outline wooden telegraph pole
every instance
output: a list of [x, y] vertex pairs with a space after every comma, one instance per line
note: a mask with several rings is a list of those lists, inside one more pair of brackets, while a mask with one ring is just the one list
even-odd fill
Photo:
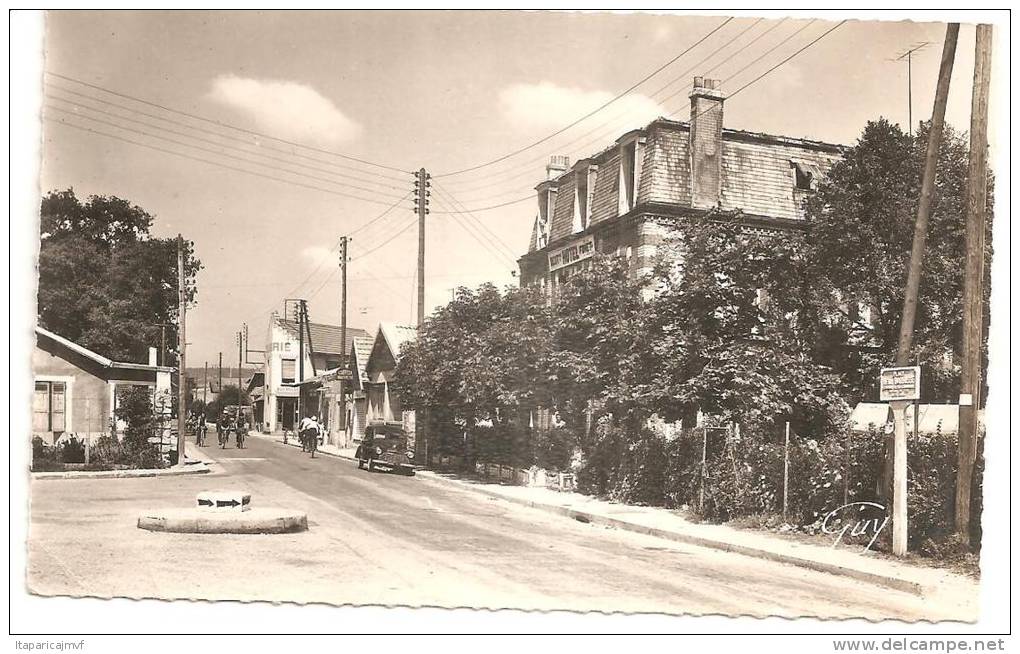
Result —
[[[425, 217], [429, 213], [430, 181], [431, 177], [423, 167], [416, 174], [415, 185], [415, 203], [418, 220], [418, 259], [417, 280], [418, 284], [417, 293], [417, 326], [419, 334], [423, 326], [425, 317]], [[428, 439], [428, 407], [423, 407], [423, 415], [421, 421], [416, 420], [416, 429], [421, 435], [424, 463], [427, 467], [429, 462]]]
[[[346, 346], [347, 340], [347, 274], [348, 252], [348, 237], [344, 235], [341, 239], [340, 259], [341, 287], [340, 316], [342, 360], [341, 371], [349, 370], [350, 362], [349, 351]], [[348, 432], [346, 390], [346, 382], [342, 371], [338, 383], [340, 403], [340, 415], [339, 426], [343, 431], [343, 443], [345, 447], [349, 444], [346, 436]]]
[[184, 253], [183, 237], [179, 234], [177, 241], [178, 290], [178, 346], [179, 350], [178, 367], [178, 413], [177, 417], [178, 427], [177, 441], [178, 465], [184, 465], [185, 450], [186, 378], [186, 309], [185, 286]]
[[[909, 365], [923, 259], [934, 188], [937, 161], [943, 132], [945, 112], [960, 24], [950, 23], [947, 27], [927, 145], [925, 163], [907, 278], [896, 360], [896, 365], [902, 367]], [[893, 463], [892, 469], [893, 485], [893, 553], [899, 556], [906, 555], [908, 542], [907, 519], [907, 462], [905, 412], [910, 400], [895, 400], [890, 402], [894, 417]]]
[[971, 116], [970, 144], [965, 235], [965, 261], [963, 303], [963, 331], [958, 464], [957, 484], [955, 498], [955, 528], [957, 533], [965, 537], [969, 536], [971, 518], [970, 510], [973, 473], [980, 434], [978, 416], [981, 401], [982, 379], [981, 370], [984, 310], [984, 262], [987, 190], [988, 107], [991, 63], [992, 25], [982, 24], [976, 27], [975, 61]]

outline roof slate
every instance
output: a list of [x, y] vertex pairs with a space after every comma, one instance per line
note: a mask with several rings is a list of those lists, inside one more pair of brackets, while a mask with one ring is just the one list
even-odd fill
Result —
[[[349, 352], [354, 338], [359, 337], [369, 337], [368, 333], [363, 329], [347, 326], [346, 344], [341, 344], [341, 330], [340, 326], [312, 322], [308, 322], [313, 352], [326, 354], [338, 354], [342, 355]], [[289, 332], [295, 338], [299, 338], [299, 323], [290, 320], [278, 319], [279, 324]]]

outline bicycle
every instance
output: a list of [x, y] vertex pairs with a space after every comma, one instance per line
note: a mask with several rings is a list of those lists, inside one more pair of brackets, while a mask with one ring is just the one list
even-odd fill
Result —
[[237, 449], [244, 449], [245, 431], [242, 427], [237, 427], [235, 431], [236, 431], [235, 441]]

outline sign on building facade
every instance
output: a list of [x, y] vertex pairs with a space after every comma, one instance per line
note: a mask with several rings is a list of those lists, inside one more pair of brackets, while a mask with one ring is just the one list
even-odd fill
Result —
[[595, 250], [594, 235], [581, 241], [554, 250], [549, 253], [549, 270], [554, 271], [572, 264], [578, 261], [592, 257]]

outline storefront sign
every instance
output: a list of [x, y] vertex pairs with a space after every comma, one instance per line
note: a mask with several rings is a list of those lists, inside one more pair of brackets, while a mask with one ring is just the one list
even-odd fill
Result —
[[551, 251], [549, 255], [549, 270], [554, 271], [593, 256], [595, 251], [594, 238], [595, 237], [591, 236], [579, 242]]
[[886, 402], [891, 401], [910, 401], [920, 399], [920, 366], [906, 367], [882, 368], [880, 376], [880, 401]]

